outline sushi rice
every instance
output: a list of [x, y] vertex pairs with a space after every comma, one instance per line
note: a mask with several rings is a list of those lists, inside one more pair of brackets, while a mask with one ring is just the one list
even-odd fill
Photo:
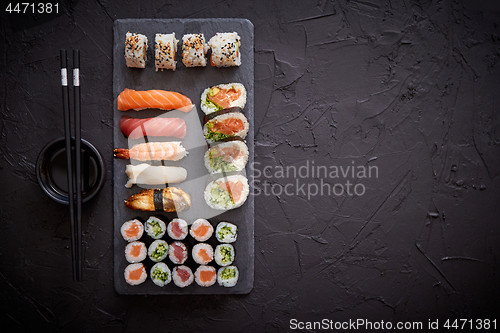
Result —
[[147, 250], [146, 245], [142, 242], [138, 241], [134, 241], [127, 244], [125, 251], [126, 260], [130, 263], [137, 263], [142, 261], [146, 258], [147, 254]]
[[214, 229], [210, 222], [208, 220], [199, 218], [201, 219], [199, 219], [195, 220], [191, 226], [189, 232], [192, 237], [196, 240], [200, 242], [203, 242], [209, 239], [212, 235], [214, 231]]
[[142, 222], [136, 219], [131, 220], [127, 221], [122, 225], [120, 232], [121, 231], [122, 236], [125, 240], [129, 242], [136, 241], [142, 237], [144, 230], [144, 226]]
[[238, 280], [239, 274], [238, 268], [235, 266], [226, 266], [228, 267], [223, 267], [218, 270], [217, 277], [217, 281], [220, 286], [227, 287], [231, 287], [235, 286]]
[[182, 60], [183, 64], [187, 67], [196, 67], [200, 66], [205, 67], [207, 63], [206, 56], [205, 56], [209, 48], [205, 41], [205, 38], [203, 34], [185, 34], [182, 39]]
[[195, 274], [195, 280], [197, 284], [203, 287], [208, 287], [214, 285], [217, 280], [217, 272], [215, 268], [211, 266], [205, 265], [200, 265], [196, 270], [194, 276]]
[[[167, 226], [167, 233], [169, 237], [175, 240], [184, 240], [188, 233], [188, 225], [186, 221], [182, 219], [176, 218], [174, 218]], [[180, 232], [180, 236], [176, 234], [176, 231]]]
[[146, 62], [146, 57], [148, 44], [147, 43], [148, 41], [146, 36], [141, 34], [127, 32], [126, 36], [125, 47], [125, 58], [127, 67], [141, 68], [145, 68]]
[[158, 262], [151, 268], [150, 272], [150, 276], [153, 282], [158, 286], [162, 287], [166, 285], [171, 282], [172, 278], [171, 272], [169, 268], [166, 264], [162, 262]]
[[[217, 179], [209, 183], [206, 187], [204, 193], [204, 197], [207, 204], [209, 206], [213, 209], [220, 210], [228, 210], [237, 208], [244, 204], [249, 194], [249, 190], [248, 179], [241, 175], [230, 175], [232, 176], [222, 177]], [[242, 186], [241, 192], [237, 200], [235, 200], [235, 195], [224, 188], [228, 183], [239, 184]], [[229, 188], [233, 188], [234, 186], [229, 185]]]
[[208, 43], [212, 51], [211, 58], [211, 62], [212, 66], [218, 67], [241, 66], [241, 54], [240, 49], [241, 45], [240, 36], [235, 32], [230, 33], [217, 33], [210, 39]]
[[[175, 264], [182, 264], [187, 260], [188, 256], [188, 251], [186, 245], [182, 242], [178, 241], [175, 241], [169, 245], [168, 251], [168, 255], [171, 262]], [[181, 258], [179, 258], [179, 254], [181, 255]], [[181, 252], [179, 253], [179, 248]]]
[[153, 216], [151, 216], [145, 223], [144, 228], [146, 232], [150, 237], [154, 239], [158, 239], [162, 238], [166, 231], [166, 226], [165, 222], [164, 222], [158, 218]]
[[170, 34], [156, 34], [155, 39], [155, 63], [156, 71], [166, 69], [171, 69], [175, 72], [176, 66], [176, 57], [177, 45], [179, 41], [175, 37], [175, 32]]
[[175, 285], [181, 288], [183, 288], [190, 285], [194, 280], [194, 275], [191, 269], [187, 266], [181, 265], [182, 266], [177, 266], [173, 269], [172, 276], [173, 281]]
[[218, 244], [215, 250], [215, 262], [220, 266], [227, 266], [231, 264], [234, 260], [235, 254], [234, 247], [230, 244]]
[[143, 263], [132, 263], [134, 264], [130, 264], [125, 268], [124, 273], [124, 277], [127, 283], [131, 285], [138, 285], [142, 283], [147, 279], [147, 275], [145, 267]]
[[216, 230], [216, 232], [215, 232], [217, 240], [222, 243], [232, 243], [236, 241], [237, 237], [237, 226], [231, 223], [227, 222], [221, 222], [217, 225]]
[[156, 240], [149, 246], [148, 251], [148, 255], [150, 259], [154, 262], [159, 262], [163, 260], [167, 257], [168, 253], [169, 247], [166, 241], [162, 240]]
[[194, 245], [192, 251], [192, 255], [193, 259], [196, 263], [201, 265], [205, 265], [209, 263], [213, 260], [214, 256], [214, 252], [213, 248], [210, 244], [204, 243], [197, 243], [199, 244]]

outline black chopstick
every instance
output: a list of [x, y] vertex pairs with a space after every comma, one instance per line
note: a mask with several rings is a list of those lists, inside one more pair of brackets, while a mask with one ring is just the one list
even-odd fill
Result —
[[70, 110], [69, 107], [69, 94], [67, 74], [67, 54], [65, 49], [60, 50], [61, 66], [61, 78], [63, 102], [64, 125], [65, 135], [66, 155], [68, 190], [68, 199], [70, 214], [71, 251], [72, 259], [73, 280], [77, 280], [77, 263], [76, 265], [77, 253], [75, 235], [75, 225], [74, 202], [73, 179], [73, 171], [71, 135]]
[[80, 99], [80, 92], [79, 69], [80, 55], [79, 50], [73, 50], [73, 78], [74, 100], [75, 133], [75, 167], [76, 175], [75, 173], [76, 187], [76, 211], [77, 215], [76, 220], [77, 262], [77, 281], [82, 281], [82, 238], [81, 217], [82, 195], [81, 164], [81, 122]]

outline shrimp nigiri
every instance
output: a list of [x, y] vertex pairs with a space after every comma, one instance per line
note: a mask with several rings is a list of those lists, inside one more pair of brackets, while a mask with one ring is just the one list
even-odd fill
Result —
[[148, 142], [136, 145], [130, 149], [122, 149], [118, 148], [114, 149], [114, 156], [121, 159], [133, 159], [141, 161], [160, 160], [166, 160], [177, 161], [185, 157], [188, 153], [180, 142]]

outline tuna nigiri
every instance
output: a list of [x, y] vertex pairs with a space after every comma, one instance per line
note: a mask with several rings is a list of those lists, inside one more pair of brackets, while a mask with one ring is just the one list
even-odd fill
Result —
[[166, 160], [177, 161], [185, 157], [188, 153], [180, 142], [148, 142], [136, 145], [130, 149], [124, 149], [118, 148], [114, 149], [114, 156], [121, 159], [133, 159], [141, 161], [160, 160]]
[[132, 109], [137, 111], [149, 108], [153, 108], [165, 110], [171, 110], [176, 109], [185, 112], [189, 112], [193, 107], [191, 100], [187, 97], [177, 92], [160, 90], [137, 91], [130, 89], [125, 89], [118, 95], [117, 104], [118, 110], [125, 111]]
[[186, 124], [184, 120], [180, 118], [167, 118], [159, 117], [140, 119], [131, 118], [130, 116], [124, 115], [119, 122], [120, 129], [124, 135], [130, 139], [135, 139], [143, 137], [157, 136], [161, 136], [183, 138], [186, 136]]

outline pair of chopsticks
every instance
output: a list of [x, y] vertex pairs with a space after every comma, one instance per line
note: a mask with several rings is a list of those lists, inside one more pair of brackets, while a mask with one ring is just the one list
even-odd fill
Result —
[[[71, 124], [69, 102], [69, 94], [67, 66], [67, 54], [65, 49], [60, 49], [61, 69], [61, 78], [63, 98], [64, 123], [68, 181], [68, 196], [70, 215], [71, 248], [72, 254], [72, 260], [73, 280], [82, 281], [82, 244], [81, 217], [82, 195], [81, 170], [81, 130], [80, 93], [79, 70], [80, 55], [79, 50], [73, 50], [73, 73], [74, 101], [73, 114], [75, 131], [74, 149], [71, 134]], [[75, 214], [75, 205], [76, 207], [76, 217]], [[75, 185], [75, 190], [72, 186]]]

